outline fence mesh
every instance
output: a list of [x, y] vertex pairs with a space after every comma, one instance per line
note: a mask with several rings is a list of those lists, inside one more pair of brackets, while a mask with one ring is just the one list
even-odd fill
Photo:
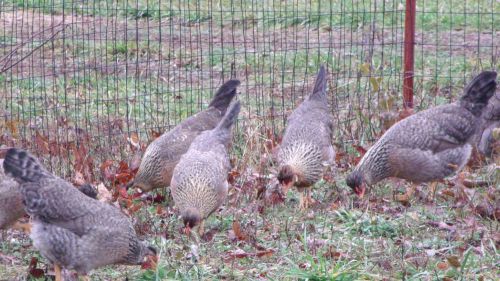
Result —
[[[247, 141], [254, 139], [262, 143], [280, 133], [290, 112], [309, 92], [320, 64], [326, 63], [330, 74], [329, 91], [331, 109], [336, 121], [336, 145], [348, 151], [351, 142], [367, 144], [397, 119], [402, 105], [403, 42], [405, 1], [387, 0], [374, 1], [354, 0], [328, 1], [315, 0], [215, 1], [156, 1], [152, 0], [112, 1], [0, 0], [0, 143], [8, 145], [24, 146], [51, 160], [49, 166], [63, 176], [69, 176], [74, 165], [87, 180], [95, 180], [93, 171], [106, 159], [130, 159], [134, 143], [146, 144], [163, 131], [170, 129], [186, 117], [205, 108], [216, 90], [225, 80], [234, 77], [242, 80], [239, 98], [244, 106], [237, 126], [238, 148], [252, 147]], [[422, 0], [417, 2], [415, 62], [415, 105], [419, 109], [453, 100], [471, 75], [483, 69], [498, 69], [499, 46], [500, 4], [497, 0], [451, 1]]]

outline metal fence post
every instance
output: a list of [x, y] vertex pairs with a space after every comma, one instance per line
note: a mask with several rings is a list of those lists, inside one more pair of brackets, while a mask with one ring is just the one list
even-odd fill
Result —
[[406, 0], [405, 24], [404, 29], [404, 70], [403, 93], [403, 104], [405, 109], [409, 108], [413, 108], [413, 101], [414, 87], [413, 83], [414, 71], [414, 56], [415, 34], [415, 27], [416, 5], [416, 0]]

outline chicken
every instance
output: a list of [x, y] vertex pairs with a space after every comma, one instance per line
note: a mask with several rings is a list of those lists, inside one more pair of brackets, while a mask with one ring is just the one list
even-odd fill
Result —
[[156, 255], [156, 250], [152, 247], [143, 242], [139, 241], [129, 218], [114, 206], [93, 199], [85, 195], [66, 181], [48, 172], [32, 155], [22, 149], [10, 148], [7, 153], [3, 165], [6, 174], [14, 178], [19, 184], [26, 212], [31, 216], [33, 225], [31, 236], [34, 245], [46, 259], [54, 263], [56, 274], [56, 280], [61, 280], [60, 272], [61, 268], [74, 270], [83, 275], [98, 267], [113, 264], [127, 264], [132, 265], [141, 264], [145, 259]]
[[494, 144], [499, 140], [494, 138], [494, 131], [497, 130], [498, 131], [500, 127], [500, 92], [497, 92], [495, 96], [490, 99], [487, 107], [484, 111], [482, 115], [481, 125], [480, 129], [478, 133], [477, 144], [479, 151], [483, 154], [488, 157], [492, 157], [495, 153], [493, 152], [499, 153], [499, 151], [494, 151]]
[[[2, 166], [0, 168], [0, 229], [4, 229], [9, 227], [25, 214], [24, 207], [22, 200], [22, 196], [19, 187], [18, 183], [4, 174]], [[27, 230], [25, 225], [15, 224], [14, 227], [23, 229]], [[2, 164], [3, 160], [0, 160], [0, 164]]]
[[[22, 200], [22, 196], [21, 191], [17, 182], [11, 178], [6, 176], [3, 171], [3, 159], [0, 159], [0, 229], [5, 229], [11, 226], [16, 229], [22, 230], [26, 232], [30, 232], [30, 224], [22, 224], [16, 221], [26, 214]], [[96, 199], [97, 197], [97, 191], [89, 184], [85, 184], [78, 188], [81, 192], [90, 197]]]
[[333, 125], [333, 118], [330, 113], [327, 101], [327, 73], [325, 67], [322, 65], [317, 76], [313, 92], [309, 96], [288, 118], [287, 125], [284, 135], [277, 154], [277, 158], [279, 166], [278, 180], [282, 187], [285, 194], [291, 186], [296, 186], [301, 193], [300, 202], [300, 209], [306, 209], [311, 204], [312, 199], [309, 193], [308, 188], [314, 185], [317, 181], [321, 179], [326, 167], [333, 163], [335, 156], [335, 151], [332, 145]]
[[227, 196], [228, 190], [228, 184], [227, 177], [231, 167], [229, 162], [228, 149], [232, 137], [231, 128], [238, 116], [240, 109], [240, 102], [233, 103], [217, 126], [213, 129], [202, 133], [194, 139], [187, 152], [181, 158], [174, 170], [171, 185], [171, 190], [174, 201], [180, 212], [187, 233], [197, 225], [200, 236], [204, 233], [204, 220], [222, 205]]
[[[371, 186], [388, 177], [395, 177], [404, 179], [413, 183], [412, 187], [405, 197], [409, 197], [415, 188], [415, 184], [440, 180], [462, 169], [470, 157], [472, 148], [471, 142], [480, 124], [481, 116], [495, 90], [497, 72], [485, 71], [473, 79], [466, 87], [460, 100], [453, 103], [434, 107], [414, 114], [394, 124], [365, 154], [346, 180], [347, 185], [352, 188], [358, 196], [363, 197], [367, 186]], [[432, 196], [437, 185], [433, 182], [431, 189]]]
[[236, 94], [236, 89], [240, 84], [240, 80], [229, 80], [221, 86], [206, 110], [200, 112], [188, 118], [179, 124], [174, 128], [153, 141], [147, 148], [144, 154], [138, 171], [133, 181], [127, 186], [139, 188], [143, 191], [149, 191], [156, 188], [164, 188], [169, 186], [172, 176], [173, 171], [182, 156], [188, 149], [191, 143], [201, 132], [212, 129], [217, 125], [224, 115], [228, 106], [233, 98]]

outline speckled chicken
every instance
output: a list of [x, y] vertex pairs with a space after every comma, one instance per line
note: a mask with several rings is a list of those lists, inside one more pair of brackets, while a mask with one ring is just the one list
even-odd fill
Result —
[[285, 194], [291, 186], [296, 186], [301, 193], [300, 202], [300, 209], [306, 209], [312, 201], [308, 188], [314, 185], [317, 181], [321, 179], [326, 168], [333, 163], [335, 156], [335, 151], [332, 145], [333, 129], [333, 119], [329, 110], [327, 98], [327, 73], [325, 67], [321, 66], [317, 76], [313, 91], [305, 101], [289, 116], [286, 129], [278, 151], [277, 158], [279, 165], [279, 172], [277, 177], [284, 190]]
[[222, 205], [227, 196], [228, 190], [227, 176], [230, 169], [230, 165], [228, 151], [228, 147], [231, 141], [231, 128], [239, 113], [240, 109], [240, 103], [236, 102], [231, 105], [226, 114], [220, 122], [214, 129], [206, 131], [202, 133], [194, 139], [187, 152], [181, 158], [174, 170], [171, 185], [171, 190], [174, 201], [179, 210], [184, 222], [185, 228], [188, 231], [195, 226], [199, 226], [199, 231], [200, 237], [203, 233], [203, 227], [205, 219]]
[[229, 80], [221, 86], [206, 110], [200, 112], [186, 119], [171, 130], [153, 141], [147, 148], [144, 154], [138, 171], [133, 181], [129, 186], [139, 188], [143, 191], [149, 191], [156, 188], [164, 188], [169, 186], [172, 176], [173, 171], [182, 156], [188, 149], [192, 141], [203, 131], [213, 129], [217, 125], [224, 115], [228, 106], [233, 98], [236, 94], [236, 89], [240, 84], [240, 80]]
[[495, 95], [490, 99], [487, 107], [484, 111], [482, 115], [482, 123], [480, 129], [478, 133], [477, 144], [479, 151], [488, 157], [492, 157], [495, 141], [493, 134], [494, 130], [498, 130], [500, 127], [500, 92], [497, 91], [496, 95]]
[[[472, 147], [471, 142], [480, 125], [481, 116], [496, 88], [496, 72], [486, 71], [478, 75], [467, 85], [461, 98], [456, 102], [431, 108], [412, 115], [396, 123], [369, 149], [350, 175], [345, 180], [350, 187], [362, 198], [367, 186], [371, 186], [388, 177], [395, 177], [404, 179], [414, 183], [429, 182], [445, 178], [462, 169], [469, 159]], [[435, 183], [430, 187], [435, 190]], [[410, 190], [414, 190], [414, 184]], [[406, 194], [411, 195], [412, 191]]]
[[81, 274], [86, 274], [94, 268], [111, 264], [128, 264], [132, 265], [141, 264], [146, 258], [157, 254], [153, 248], [138, 240], [132, 224], [128, 217], [115, 207], [89, 197], [81, 192], [66, 181], [48, 172], [32, 155], [21, 149], [12, 148], [8, 150], [3, 165], [6, 174], [14, 178], [19, 184], [26, 211], [31, 217], [33, 226], [31, 235], [34, 245], [44, 257], [54, 263], [56, 271], [56, 280], [61, 280], [60, 269], [64, 268], [74, 270]]

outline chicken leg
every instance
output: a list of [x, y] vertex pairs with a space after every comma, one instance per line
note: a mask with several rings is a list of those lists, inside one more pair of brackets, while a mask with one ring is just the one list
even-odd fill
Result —
[[32, 227], [31, 223], [23, 223], [17, 222], [11, 227], [14, 229], [22, 231], [26, 233], [26, 234], [30, 234], [31, 232], [31, 227]]
[[198, 227], [198, 233], [201, 239], [202, 235], [203, 237], [204, 232], [204, 228], [205, 220], [201, 220], [201, 221]]
[[301, 210], [305, 210], [315, 203], [315, 200], [312, 198], [310, 189], [304, 188], [300, 193], [300, 200], [299, 205]]
[[304, 210], [307, 209], [306, 205], [305, 192], [307, 191], [303, 190], [300, 192], [299, 203], [299, 208], [300, 210]]
[[56, 281], [63, 281], [62, 276], [61, 268], [58, 264], [54, 264], [55, 280]]
[[397, 201], [403, 204], [404, 205], [408, 205], [411, 197], [412, 197], [415, 192], [417, 185], [413, 183], [412, 183], [410, 187], [407, 189], [405, 194], [399, 194], [395, 196], [396, 201]]
[[435, 194], [437, 189], [438, 182], [434, 181], [429, 184], [429, 193], [427, 197], [428, 201], [432, 202], [435, 198]]

